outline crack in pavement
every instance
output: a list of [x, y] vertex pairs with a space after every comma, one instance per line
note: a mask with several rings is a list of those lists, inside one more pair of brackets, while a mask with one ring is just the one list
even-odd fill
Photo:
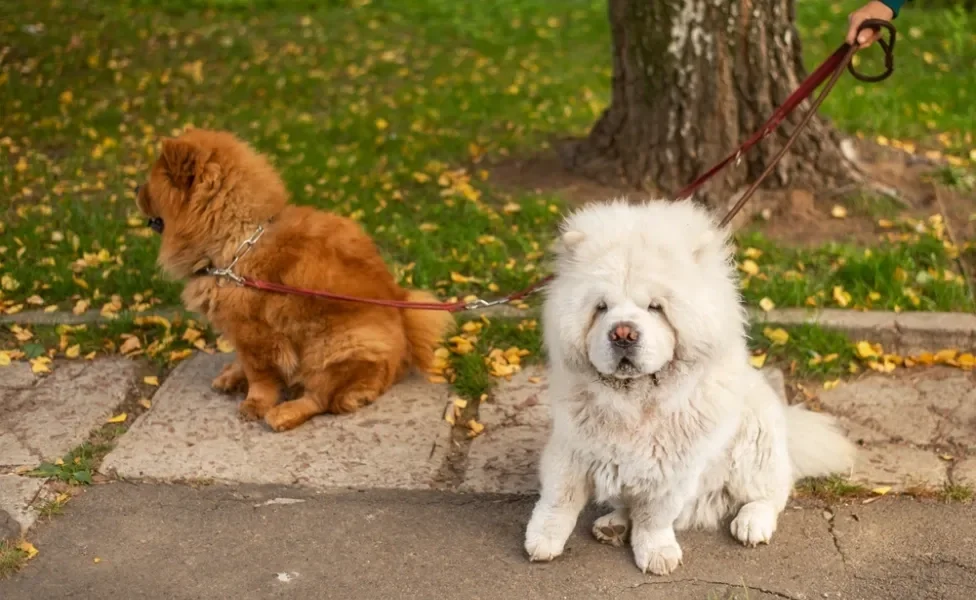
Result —
[[695, 578], [684, 578], [680, 579], [671, 579], [655, 581], [648, 581], [629, 586], [624, 589], [636, 589], [645, 586], [667, 585], [683, 583], [689, 583], [695, 585], [715, 585], [736, 588], [742, 587], [748, 594], [750, 590], [767, 594], [772, 595], [785, 600], [803, 600], [799, 597], [790, 595], [786, 593], [775, 590], [748, 585], [744, 581], [741, 583], [732, 583], [724, 581], [718, 581]]
[[835, 527], [835, 522], [838, 514], [829, 508], [824, 510], [830, 511], [830, 518], [826, 519], [827, 523], [827, 529], [831, 537], [833, 544], [841, 559], [843, 565], [846, 571], [850, 567], [848, 560], [841, 546]]

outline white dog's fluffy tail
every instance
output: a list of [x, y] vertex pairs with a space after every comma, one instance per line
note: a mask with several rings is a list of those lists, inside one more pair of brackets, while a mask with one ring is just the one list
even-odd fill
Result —
[[809, 411], [801, 405], [789, 406], [786, 413], [788, 432], [788, 446], [795, 479], [810, 477], [820, 477], [847, 472], [852, 469], [855, 452], [855, 447], [840, 430], [836, 421], [831, 415]]

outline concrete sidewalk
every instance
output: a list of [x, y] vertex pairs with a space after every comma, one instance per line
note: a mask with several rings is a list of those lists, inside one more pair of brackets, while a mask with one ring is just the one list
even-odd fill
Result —
[[595, 513], [585, 514], [565, 556], [550, 564], [528, 564], [520, 544], [533, 501], [530, 497], [414, 491], [318, 492], [284, 486], [188, 486], [114, 483], [95, 487], [72, 501], [64, 516], [37, 526], [31, 537], [40, 552], [20, 574], [0, 583], [0, 597], [6, 600], [103, 599], [297, 598], [350, 599], [506, 599], [629, 598], [688, 600], [843, 598], [849, 600], [900, 599], [966, 600], [976, 597], [976, 513], [972, 505], [949, 505], [892, 498], [832, 509], [810, 505], [789, 507], [771, 545], [751, 550], [737, 545], [725, 531], [680, 533], [686, 563], [671, 577], [643, 576], [634, 566], [628, 549], [598, 545], [587, 532]]

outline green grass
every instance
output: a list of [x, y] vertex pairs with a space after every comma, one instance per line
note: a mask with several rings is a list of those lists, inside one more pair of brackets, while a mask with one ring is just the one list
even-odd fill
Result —
[[[919, 234], [898, 232], [894, 242], [884, 242], [872, 248], [862, 248], [847, 244], [833, 243], [816, 248], [790, 248], [777, 245], [759, 233], [739, 235], [739, 257], [744, 296], [750, 305], [756, 306], [766, 297], [781, 307], [819, 307], [888, 310], [969, 311], [973, 309], [973, 302], [964, 278], [958, 271], [953, 259], [954, 255], [940, 238], [930, 233]], [[748, 259], [755, 265], [745, 265]]]
[[[97, 308], [117, 293], [126, 307], [139, 303], [135, 296], [151, 290], [160, 304], [176, 304], [179, 285], [163, 280], [153, 265], [158, 243], [135, 215], [132, 188], [144, 178], [160, 138], [188, 124], [231, 129], [273, 156], [297, 202], [318, 205], [358, 219], [379, 240], [397, 274], [408, 284], [454, 292], [484, 293], [488, 287], [519, 288], [535, 278], [540, 240], [558, 219], [558, 202], [543, 196], [508, 196], [485, 183], [480, 161], [539, 144], [554, 133], [583, 132], [602, 107], [595, 95], [606, 77], [606, 50], [589, 40], [605, 35], [606, 23], [592, 18], [594, 6], [580, 4], [554, 10], [539, 0], [499, 7], [441, 2], [383, 3], [330, 3], [311, 10], [308, 3], [263, 3], [263, 12], [163, 12], [142, 8], [108, 9], [109, 3], [27, 2], [16, 1], [2, 31], [19, 50], [4, 61], [2, 93], [7, 99], [0, 162], [7, 201], [2, 261], [3, 291], [7, 299], [44, 306], [87, 299]], [[24, 24], [44, 22], [44, 36], [25, 33]]]
[[[834, 379], [851, 374], [851, 363], [857, 364], [854, 345], [846, 335], [814, 325], [805, 325], [783, 328], [753, 322], [749, 330], [750, 341], [749, 345], [753, 352], [765, 354], [767, 358], [767, 364], [785, 367], [790, 373], [803, 378], [826, 379]], [[780, 329], [788, 334], [788, 339], [783, 343], [772, 331]]]
[[29, 560], [28, 553], [18, 547], [16, 542], [8, 540], [0, 540], [0, 580], [9, 577], [15, 573]]
[[[507, 319], [500, 318], [489, 321], [480, 319], [470, 319], [461, 322], [461, 336], [471, 344], [471, 351], [462, 353], [452, 352], [450, 362], [453, 377], [452, 385], [459, 396], [470, 401], [479, 401], [493, 389], [503, 375], [499, 370], [492, 368], [492, 362], [500, 362], [495, 356], [499, 353], [517, 349], [521, 355], [518, 360], [520, 367], [541, 362], [544, 358], [542, 351], [542, 342], [536, 321], [531, 319]], [[473, 331], [464, 328], [480, 325], [480, 329]], [[501, 362], [503, 370], [508, 360]], [[448, 345], [457, 348], [456, 342]]]
[[795, 488], [798, 495], [810, 497], [829, 502], [841, 501], [846, 499], [863, 498], [871, 496], [872, 492], [864, 486], [852, 482], [840, 476], [835, 475], [827, 478], [819, 478], [805, 479], [797, 483]]
[[974, 490], [970, 485], [947, 483], [942, 489], [940, 495], [943, 501], [948, 502], [968, 503], [972, 501], [974, 497]]
[[37, 468], [28, 474], [35, 477], [53, 478], [66, 483], [78, 485], [91, 485], [93, 481], [92, 476], [99, 461], [109, 451], [110, 445], [101, 443], [95, 444], [86, 442], [70, 452], [61, 459], [52, 463], [43, 463]]
[[32, 326], [0, 325], [0, 353], [5, 353], [12, 358], [36, 359], [40, 358], [93, 358], [101, 354], [120, 353], [132, 358], [145, 357], [158, 369], [166, 368], [188, 357], [192, 350], [227, 351], [211, 329], [179, 311], [168, 318], [122, 312], [117, 319], [105, 322], [77, 325], [38, 325]]
[[[0, 128], [0, 278], [0, 305], [12, 310], [85, 304], [98, 309], [113, 298], [125, 308], [177, 303], [179, 285], [161, 278], [154, 263], [158, 242], [135, 214], [132, 189], [144, 178], [161, 138], [189, 125], [232, 129], [273, 156], [296, 200], [355, 217], [377, 238], [395, 272], [406, 284], [439, 289], [445, 295], [517, 289], [538, 276], [537, 264], [563, 204], [556, 197], [501, 192], [486, 176], [484, 161], [544, 146], [552, 136], [584, 134], [608, 101], [610, 67], [609, 34], [604, 0], [460, 3], [443, 0], [330, 0], [203, 0], [127, 1], [11, 0], [0, 32], [13, 50], [0, 63], [0, 92], [5, 112]], [[972, 144], [964, 139], [974, 118], [972, 61], [976, 53], [969, 14], [907, 9], [898, 24], [904, 29], [896, 77], [873, 87], [844, 79], [825, 108], [842, 129], [909, 139], [944, 136], [946, 151], [964, 155]], [[801, 3], [797, 7], [808, 63], [818, 62], [841, 36], [846, 12], [855, 4]], [[792, 287], [774, 298], [781, 305], [804, 300]]]

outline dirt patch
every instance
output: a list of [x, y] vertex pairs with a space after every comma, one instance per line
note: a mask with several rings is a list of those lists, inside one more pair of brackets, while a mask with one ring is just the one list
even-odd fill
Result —
[[512, 158], [489, 166], [490, 180], [503, 189], [514, 191], [532, 191], [538, 193], [549, 193], [558, 195], [573, 207], [580, 206], [589, 202], [612, 198], [625, 197], [631, 200], [638, 200], [648, 198], [648, 193], [629, 187], [608, 185], [582, 176], [565, 169], [561, 158], [556, 151], [551, 150], [538, 155]]
[[[871, 180], [895, 193], [895, 199], [867, 186], [811, 190], [800, 189], [759, 190], [733, 225], [760, 231], [773, 240], [792, 246], [813, 246], [831, 242], [849, 242], [865, 245], [876, 244], [884, 230], [877, 224], [880, 219], [903, 217], [926, 218], [942, 211], [959, 243], [976, 239], [976, 222], [970, 220], [970, 215], [976, 212], [976, 193], [943, 185], [935, 175], [940, 167], [927, 160], [896, 150], [862, 142], [858, 150], [862, 162], [861, 166]], [[488, 166], [491, 180], [505, 190], [556, 194], [574, 207], [598, 200], [621, 197], [636, 201], [651, 198], [647, 191], [597, 182], [568, 171], [556, 149], [538, 155], [517, 157]]]

